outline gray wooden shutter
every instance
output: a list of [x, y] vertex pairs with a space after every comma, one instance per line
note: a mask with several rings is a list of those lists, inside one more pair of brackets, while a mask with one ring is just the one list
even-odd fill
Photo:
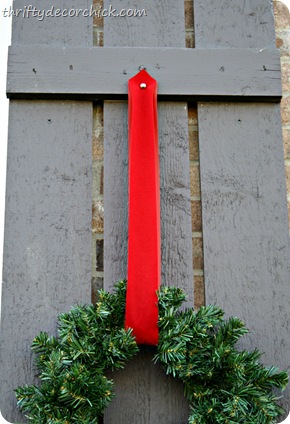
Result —
[[[1, 413], [8, 422], [21, 422], [24, 416], [17, 411], [14, 389], [19, 386], [34, 383], [36, 373], [30, 348], [32, 340], [40, 330], [56, 333], [56, 315], [69, 309], [73, 304], [90, 302], [91, 288], [91, 172], [92, 106], [90, 102], [65, 101], [11, 100], [9, 112], [9, 130], [7, 172], [7, 188], [4, 242], [1, 350]], [[12, 41], [13, 46], [35, 45], [64, 46], [90, 46], [92, 37], [92, 22], [88, 17], [62, 18], [46, 18], [42, 21], [25, 18], [13, 18]], [[36, 8], [47, 10], [52, 5], [45, 0], [39, 0]], [[58, 1], [58, 8], [73, 8], [73, 1]], [[15, 9], [24, 8], [27, 2], [18, 0], [12, 5]], [[80, 0], [77, 7], [90, 7], [90, 1]], [[33, 75], [38, 72], [38, 68], [30, 70]]]
[[[198, 100], [198, 114], [206, 302], [222, 305], [228, 315], [236, 315], [243, 318], [252, 333], [241, 342], [241, 347], [252, 349], [256, 347], [265, 352], [264, 363], [276, 363], [280, 368], [289, 368], [289, 243], [280, 112], [277, 102], [280, 96], [280, 68], [275, 43], [272, 3], [267, 0], [230, 1], [194, 0], [196, 49], [184, 49], [184, 6], [181, 0], [146, 1], [141, 4], [148, 14], [145, 18], [107, 18], [105, 26], [105, 49], [91, 48], [92, 34], [91, 19], [84, 16], [38, 20], [19, 17], [14, 19], [8, 71], [8, 94], [11, 99], [10, 110], [3, 287], [1, 353], [2, 381], [1, 387], [2, 413], [9, 421], [22, 419], [15, 409], [14, 387], [32, 382], [34, 373], [29, 345], [38, 330], [55, 331], [56, 315], [73, 304], [90, 301], [91, 142], [92, 132], [92, 104], [75, 100], [125, 99], [127, 79], [138, 72], [139, 66], [145, 66], [160, 83], [159, 128], [161, 165], [162, 283], [182, 286], [189, 295], [188, 305], [192, 306], [192, 260], [187, 129], [187, 106], [184, 100]], [[126, 277], [127, 245], [127, 102], [104, 102], [105, 147], [105, 288], [111, 290], [117, 279]], [[188, 410], [179, 382], [166, 377], [161, 369], [153, 366], [151, 349], [142, 349], [141, 354], [122, 372], [114, 374], [118, 396], [105, 415], [105, 423], [187, 423]], [[131, 8], [130, 0], [105, 2], [104, 7]], [[75, 7], [71, 1], [63, 0], [57, 3], [60, 9]], [[88, 0], [80, 0], [78, 8], [91, 8]], [[38, 0], [38, 9], [47, 9], [47, 0]], [[24, 0], [15, 0], [14, 8], [25, 8]], [[283, 403], [288, 407], [290, 394], [288, 388]], [[103, 58], [109, 58], [107, 73]], [[169, 66], [172, 58], [179, 66]], [[181, 73], [174, 78], [173, 69]], [[175, 84], [179, 77], [182, 85]], [[115, 83], [108, 88], [110, 79]], [[183, 66], [180, 57], [186, 58]], [[169, 80], [174, 87], [171, 92]]]
[[[290, 257], [283, 150], [279, 104], [198, 103], [198, 110], [204, 254], [204, 267], [206, 302], [218, 304], [225, 309], [227, 316], [233, 315], [243, 319], [251, 334], [243, 339], [241, 347], [248, 349], [257, 348], [264, 353], [262, 359], [265, 364], [275, 364], [282, 369], [289, 369], [290, 351], [289, 320], [290, 278], [289, 261]], [[224, 0], [194, 0], [196, 48], [254, 48], [262, 50], [275, 48], [275, 36], [272, 6], [266, 0], [244, 1], [235, 0], [230, 2]], [[290, 392], [288, 387], [282, 404], [289, 408]]]

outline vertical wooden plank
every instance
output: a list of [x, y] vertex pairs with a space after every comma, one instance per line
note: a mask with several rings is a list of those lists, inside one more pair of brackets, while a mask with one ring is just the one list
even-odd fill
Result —
[[[289, 302], [290, 295], [289, 276], [289, 259], [290, 255], [281, 123], [279, 104], [218, 104], [198, 103], [198, 117], [200, 152], [205, 281], [206, 302], [218, 304], [225, 309], [228, 315], [240, 316], [252, 333], [242, 341], [242, 347], [252, 349], [256, 347], [265, 353], [262, 358], [265, 364], [275, 364], [282, 369], [290, 369], [289, 353], [290, 349], [289, 328], [290, 323]], [[194, 0], [195, 16], [196, 48], [245, 47], [266, 48], [275, 46], [275, 38], [272, 5], [269, 0], [245, 1], [233, 0], [229, 8], [228, 1]], [[290, 392], [288, 387], [283, 402], [284, 408], [289, 409]]]
[[162, 243], [161, 247], [162, 251], [162, 283], [171, 286], [171, 285], [180, 287], [189, 295], [185, 304], [188, 308], [193, 306], [193, 286], [192, 263], [192, 234], [189, 168], [188, 121], [187, 104], [183, 103], [162, 103], [159, 106], [159, 135], [160, 157], [161, 191], [161, 225]]
[[29, 4], [21, 0], [13, 0], [13, 8], [16, 14], [13, 18], [12, 33], [12, 45], [31, 45], [54, 46], [63, 46], [88, 47], [92, 45], [92, 18], [88, 16], [85, 10], [89, 11], [92, 3], [88, 0], [81, 0], [76, 3], [72, 0], [60, 0], [56, 2], [52, 2], [48, 4], [46, 0], [38, 0], [31, 8], [35, 7], [35, 12], [28, 12]]
[[128, 127], [128, 106], [127, 102], [112, 102], [106, 101], [104, 104], [104, 208], [105, 212], [104, 223], [104, 231], [105, 235], [104, 248], [104, 268], [105, 272], [104, 287], [107, 290], [111, 290], [116, 282], [127, 277], [127, 248], [128, 226], [128, 152], [127, 144], [128, 134], [127, 125]]
[[154, 365], [152, 358], [154, 349], [147, 347], [143, 347], [138, 355], [129, 362], [124, 370], [108, 374], [109, 377], [114, 379], [116, 396], [111, 405], [106, 409], [104, 420], [105, 424], [113, 424], [117, 423], [124, 424], [128, 423], [139, 424], [154, 424], [158, 423], [183, 424], [188, 424], [189, 408], [183, 394], [183, 388], [179, 381], [171, 376], [166, 376], [160, 365]]
[[195, 48], [202, 48], [275, 48], [275, 35], [274, 18], [271, 0], [233, 0], [230, 2], [226, 0], [221, 0], [218, 4], [213, 0], [194, 0]]
[[[25, 417], [17, 411], [13, 388], [36, 382], [36, 374], [30, 349], [31, 341], [40, 330], [56, 333], [56, 318], [58, 314], [70, 308], [72, 304], [90, 302], [91, 289], [91, 178], [92, 103], [76, 102], [10, 101], [5, 224], [3, 270], [1, 336], [1, 413], [8, 422], [23, 422]], [[91, 20], [87, 17], [64, 18], [48, 17], [42, 20], [20, 16], [13, 18], [13, 31], [12, 42], [16, 44], [79, 45], [90, 45], [92, 36]], [[66, 0], [59, 3], [58, 8], [74, 8], [74, 2]], [[43, 0], [36, 3], [39, 10], [47, 10], [52, 7]], [[25, 1], [16, 0], [13, 6], [19, 9], [28, 5]], [[90, 1], [84, 0], [78, 2], [78, 8], [89, 7]]]
[[[182, 286], [189, 295], [189, 301], [192, 306], [193, 292], [190, 201], [187, 107], [186, 103], [163, 103], [158, 105], [161, 185], [162, 259], [162, 283]], [[152, 365], [153, 352], [143, 351], [123, 372], [113, 373], [116, 386], [116, 398], [105, 414], [105, 423], [162, 424], [186, 423], [188, 418], [188, 406], [182, 393], [182, 386], [166, 376], [162, 371]], [[105, 289], [111, 288], [118, 278], [126, 278], [127, 256], [127, 128], [126, 103], [118, 103], [104, 102], [105, 175]], [[104, 46], [185, 47], [184, 21], [184, 0], [159, 1], [145, 0], [141, 5], [146, 11], [147, 16], [131, 18], [112, 17], [105, 19]], [[105, 8], [128, 9], [132, 7], [131, 1], [105, 1]], [[141, 57], [139, 66], [146, 66]]]

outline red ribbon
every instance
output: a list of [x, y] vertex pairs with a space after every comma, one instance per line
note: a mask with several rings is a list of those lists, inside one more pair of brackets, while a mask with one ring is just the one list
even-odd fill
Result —
[[138, 344], [158, 345], [158, 301], [156, 292], [160, 285], [161, 276], [160, 219], [160, 194], [157, 117], [157, 82], [143, 69], [129, 81], [129, 205], [128, 248], [128, 273], [125, 321], [125, 328], [132, 328]]

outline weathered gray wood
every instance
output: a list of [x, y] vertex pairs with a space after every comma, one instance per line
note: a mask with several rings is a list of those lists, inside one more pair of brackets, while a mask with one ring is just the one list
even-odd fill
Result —
[[56, 316], [77, 303], [85, 303], [90, 301], [90, 277], [91, 263], [90, 259], [91, 217], [91, 107], [84, 103], [74, 103], [14, 101], [10, 105], [10, 127], [8, 145], [8, 165], [6, 206], [2, 296], [1, 375], [1, 413], [10, 422], [20, 422], [21, 418], [16, 411], [13, 389], [20, 385], [33, 383], [36, 372], [33, 368], [33, 359], [30, 350], [31, 342], [40, 330], [56, 333]]
[[[152, 349], [144, 347], [142, 347], [140, 353], [129, 362], [124, 370], [112, 373], [107, 373], [109, 377], [114, 379], [114, 382], [121, 385], [118, 389], [117, 395], [110, 406], [110, 413], [106, 414], [105, 423], [127, 423], [150, 424], [163, 423], [188, 424], [189, 406], [183, 394], [183, 385], [180, 381], [170, 376], [166, 376], [160, 365], [154, 365], [152, 358]], [[116, 422], [112, 417], [112, 410], [115, 411], [114, 415], [119, 417]], [[126, 407], [126, 414], [122, 411]]]
[[14, 46], [9, 49], [7, 92], [8, 98], [51, 98], [110, 99], [127, 98], [127, 80], [138, 72], [140, 64], [145, 66], [149, 73], [160, 82], [158, 93], [159, 100], [164, 100], [169, 97], [178, 100], [206, 100], [212, 98], [225, 100], [243, 101], [247, 100], [276, 101], [280, 99], [282, 94], [281, 87], [280, 55], [277, 49], [268, 50], [262, 49], [203, 49], [130, 47], [84, 48], [56, 48], [28, 46], [29, 47]]
[[[79, 0], [77, 3], [72, 0], [63, 0], [53, 1], [49, 3], [45, 0], [38, 0], [33, 5], [39, 13], [39, 18], [26, 11], [31, 3], [20, 0], [13, 0], [13, 9], [19, 16], [13, 16], [12, 35], [12, 45], [15, 46], [39, 45], [52, 47], [53, 46], [69, 46], [88, 47], [92, 45], [92, 17], [84, 16], [83, 12], [77, 14], [77, 10], [90, 10], [92, 4], [91, 0]], [[57, 8], [63, 12], [66, 8], [68, 12], [72, 11], [71, 16], [45, 16], [41, 18], [43, 10], [46, 13], [53, 9], [54, 14]]]
[[105, 238], [104, 245], [105, 285], [105, 290], [111, 290], [116, 282], [127, 277], [127, 248], [128, 226], [128, 152], [127, 144], [128, 142], [128, 114], [128, 102], [106, 102], [104, 106], [104, 208], [105, 212], [104, 227]]
[[[163, 283], [184, 286], [189, 296], [192, 305], [193, 293], [191, 227], [189, 181], [188, 163], [187, 118], [187, 107], [185, 103], [174, 104], [163, 103], [158, 105], [161, 179], [162, 265]], [[180, 424], [188, 422], [188, 407], [179, 388], [172, 388], [172, 381], [166, 378], [165, 374], [151, 365], [152, 353], [148, 353], [145, 358], [141, 356], [137, 357], [132, 368], [125, 369], [124, 373], [114, 373], [114, 379], [116, 386], [116, 402], [109, 407], [105, 414], [105, 424], [121, 423], [152, 424]], [[127, 137], [122, 128], [126, 119], [125, 104], [120, 105], [104, 102], [105, 174], [105, 288], [110, 288], [127, 266], [127, 224], [126, 220], [127, 198], [127, 183], [124, 177], [124, 167], [127, 156]], [[105, 19], [104, 46], [184, 47], [184, 7], [183, 0], [164, 0], [157, 2], [146, 0], [141, 4], [147, 11], [147, 18], [121, 19]], [[130, 0], [122, 1], [122, 8], [130, 7]], [[124, 396], [128, 389], [128, 384], [133, 397]], [[105, 2], [105, 6], [110, 3], [117, 7], [119, 3], [115, 1]], [[142, 387], [146, 387], [146, 396], [144, 391]], [[140, 65], [147, 66], [141, 61]]]
[[[23, 422], [25, 417], [16, 410], [15, 387], [36, 382], [30, 346], [33, 339], [40, 330], [56, 333], [56, 317], [60, 312], [67, 311], [73, 304], [90, 302], [91, 289], [91, 167], [92, 107], [90, 103], [78, 102], [66, 102], [20, 101], [14, 100], [10, 102], [7, 171], [7, 184], [3, 267], [1, 344], [1, 413], [8, 422]], [[13, 43], [72, 45], [91, 45], [87, 33], [92, 33], [91, 20], [87, 18], [74, 19], [74, 26], [69, 19], [46, 19], [38, 24], [35, 19], [18, 17], [13, 20]], [[52, 6], [45, 1], [39, 1], [37, 7], [46, 9]], [[15, 8], [25, 7], [25, 0], [13, 2]], [[60, 1], [60, 7], [68, 6], [73, 7], [73, 1]], [[88, 7], [89, 1], [78, 1], [78, 7]]]
[[[290, 255], [281, 123], [279, 105], [267, 104], [215, 104], [199, 103], [198, 110], [203, 231], [206, 303], [217, 303], [226, 310], [227, 314], [241, 317], [252, 332], [241, 343], [244, 348], [257, 348], [264, 352], [263, 359], [264, 364], [274, 364], [289, 371], [290, 359], [290, 342], [289, 333], [290, 315], [289, 304], [290, 292], [289, 279], [290, 275], [289, 262]], [[273, 48], [275, 43], [272, 3], [266, 0], [244, 1], [234, 0], [229, 8], [229, 1], [195, 0], [196, 48], [234, 47]], [[289, 410], [290, 392], [288, 387], [283, 403]]]
[[272, 7], [272, 0], [222, 0], [218, 2], [214, 0], [194, 0], [195, 48], [249, 48], [272, 49], [275, 45], [275, 35], [274, 16]]
[[[150, 0], [143, 0], [141, 7], [146, 10], [146, 16], [130, 18], [131, 17], [119, 18], [117, 17], [105, 18], [105, 27], [104, 42], [106, 47], [111, 46], [128, 47], [126, 46], [151, 47], [185, 47], [184, 9], [179, 0], [174, 2], [171, 0], [161, 0], [157, 2]], [[122, 2], [115, 0], [111, 2], [104, 0], [104, 8], [108, 9], [110, 5], [118, 10], [120, 9], [120, 5], [125, 10], [132, 7], [132, 2], [129, 0], [122, 0]]]
[[165, 103], [161, 103], [158, 108], [159, 124], [159, 141], [161, 188], [161, 230], [162, 284], [170, 286], [177, 286], [182, 288], [188, 296], [187, 302], [184, 304], [188, 307], [193, 307], [193, 285], [192, 264], [189, 257], [192, 253], [192, 244], [191, 203], [190, 196], [189, 173], [188, 130], [188, 121], [187, 104]]

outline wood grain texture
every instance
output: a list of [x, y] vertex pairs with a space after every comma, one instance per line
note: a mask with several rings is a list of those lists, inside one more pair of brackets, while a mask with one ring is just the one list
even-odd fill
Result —
[[272, 0], [220, 0], [218, 3], [214, 0], [195, 0], [194, 4], [195, 48], [265, 48], [267, 49], [275, 47], [275, 37], [274, 16], [272, 7]]
[[[193, 294], [191, 227], [189, 182], [189, 174], [186, 170], [189, 161], [187, 131], [187, 106], [182, 102], [178, 104], [164, 103], [158, 105], [161, 182], [162, 261], [162, 277], [166, 284], [180, 285], [186, 289], [192, 306]], [[122, 373], [113, 373], [116, 386], [116, 401], [106, 410], [104, 420], [106, 424], [124, 423], [177, 424], [187, 423], [188, 405], [182, 394], [182, 389], [151, 363], [153, 352], [147, 352], [145, 356], [140, 354]], [[127, 119], [126, 103], [119, 105], [104, 101], [105, 172], [105, 289], [110, 288], [126, 268], [127, 258], [127, 186], [124, 167], [127, 156], [127, 136], [124, 132], [124, 123]], [[171, 0], [155, 2], [147, 0], [141, 3], [147, 11], [147, 16], [142, 18], [105, 19], [104, 46], [184, 47], [185, 40], [184, 31], [184, 1]], [[105, 1], [104, 8], [111, 4], [115, 8], [121, 4], [115, 0], [113, 2]], [[130, 7], [130, 0], [122, 1], [122, 8]]]
[[[91, 180], [92, 106], [90, 102], [38, 101], [10, 101], [8, 149], [3, 271], [1, 334], [1, 377], [1, 414], [9, 422], [24, 422], [26, 418], [16, 409], [15, 387], [36, 382], [36, 371], [30, 348], [32, 340], [42, 330], [55, 334], [57, 314], [68, 310], [73, 304], [90, 302], [91, 288], [91, 205], [92, 187]], [[62, 46], [72, 45], [91, 46], [91, 40], [88, 35], [92, 33], [91, 20], [81, 18], [72, 20], [48, 18], [41, 22], [36, 19], [20, 17], [13, 19], [12, 43], [26, 45], [44, 44]], [[28, 4], [24, 1], [15, 0], [13, 8], [23, 8]], [[73, 1], [60, 1], [59, 7], [73, 7]], [[51, 6], [42, 0], [37, 3], [37, 7], [46, 9]], [[81, 0], [77, 7], [86, 7], [90, 2]]]
[[[154, 350], [146, 347], [141, 347], [140, 353], [128, 363], [124, 370], [113, 373], [108, 373], [108, 377], [113, 378], [116, 383], [122, 385], [122, 389], [119, 388], [117, 395], [113, 401], [109, 412], [105, 417], [105, 423], [113, 423], [152, 424], [161, 423], [184, 424], [188, 424], [189, 406], [187, 401], [183, 394], [183, 386], [180, 381], [170, 376], [166, 376], [163, 369], [158, 365], [154, 365], [152, 358]], [[117, 411], [119, 419], [116, 421], [112, 419], [112, 410]], [[124, 418], [123, 408], [126, 408], [125, 420]], [[138, 384], [136, 384], [136, 376], [138, 376]]]
[[[153, 47], [185, 47], [184, 8], [180, 1], [164, 0], [157, 1], [147, 0], [143, 0], [142, 3], [136, 2], [136, 7], [141, 8], [146, 10], [146, 16], [136, 17], [126, 17], [120, 18], [116, 17], [104, 18], [104, 44], [107, 48], [108, 46]], [[114, 0], [112, 1], [104, 0], [104, 8], [114, 7], [117, 11], [121, 8], [126, 10], [132, 8], [132, 0]]]
[[16, 398], [12, 390], [21, 385], [34, 383], [36, 371], [33, 366], [34, 359], [30, 351], [31, 342], [40, 330], [55, 334], [57, 314], [68, 310], [73, 304], [90, 302], [90, 277], [91, 263], [90, 258], [91, 222], [91, 134], [92, 122], [90, 105], [83, 103], [63, 104], [52, 102], [13, 101], [10, 105], [10, 127], [8, 145], [8, 164], [5, 227], [2, 298], [1, 371], [1, 414], [10, 422], [19, 422], [23, 419], [16, 410]]
[[[12, 45], [15, 46], [39, 45], [44, 46], [79, 46], [88, 47], [92, 45], [92, 17], [84, 16], [82, 11], [91, 7], [92, 3], [90, 0], [78, 0], [77, 4], [74, 0], [61, 0], [49, 2], [46, 0], [38, 0], [31, 5], [36, 8], [35, 14], [39, 12], [39, 19], [26, 11], [31, 3], [24, 0], [13, 0], [13, 10], [19, 15], [13, 17], [12, 34]], [[74, 16], [54, 16], [49, 13], [51, 10], [54, 14], [57, 8], [62, 12], [66, 10]], [[47, 14], [49, 16], [44, 16], [43, 12]], [[81, 11], [78, 14], [77, 10]]]
[[190, 256], [192, 252], [191, 209], [189, 175], [188, 128], [188, 117], [186, 104], [181, 105], [176, 103], [165, 103], [161, 102], [158, 107], [159, 125], [159, 143], [160, 159], [161, 189], [161, 224], [162, 244], [161, 248], [162, 270], [162, 284], [181, 287], [187, 294], [188, 298], [185, 304], [188, 307], [193, 306], [192, 263]]
[[104, 109], [104, 207], [105, 211], [104, 224], [104, 232], [105, 236], [104, 249], [105, 279], [105, 290], [111, 290], [117, 281], [126, 278], [127, 274], [127, 251], [128, 223], [128, 117], [128, 106], [127, 102], [106, 102]]
[[[290, 270], [289, 265], [290, 251], [289, 240], [280, 110], [279, 105], [267, 104], [244, 104], [198, 103], [198, 110], [203, 230], [206, 303], [216, 303], [225, 309], [228, 315], [240, 316], [252, 333], [241, 341], [241, 348], [257, 348], [264, 352], [262, 359], [265, 364], [274, 364], [283, 369], [289, 369], [290, 364], [289, 313], [290, 288], [289, 283]], [[272, 2], [267, 0], [245, 1], [222, 1], [217, 3], [211, 0], [194, 0], [196, 48], [273, 48], [275, 44], [274, 24]], [[289, 388], [284, 393], [283, 405], [289, 411], [290, 393]]]
[[53, 98], [110, 99], [127, 98], [127, 80], [137, 73], [140, 65], [145, 66], [151, 76], [159, 81], [158, 100], [169, 98], [177, 100], [206, 100], [212, 98], [239, 101], [251, 100], [278, 101], [282, 96], [281, 85], [280, 54], [277, 49], [268, 50], [262, 49], [205, 49], [129, 47], [85, 48], [54, 48], [30, 46], [26, 47], [13, 46], [9, 50], [7, 92], [8, 98]]

